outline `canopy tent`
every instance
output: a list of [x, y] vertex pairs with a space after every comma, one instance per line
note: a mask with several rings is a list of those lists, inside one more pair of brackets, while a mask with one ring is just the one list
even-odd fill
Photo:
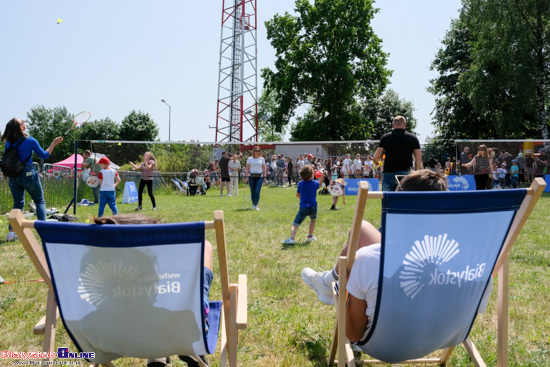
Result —
[[[72, 169], [74, 166], [75, 159], [75, 155], [73, 153], [72, 155], [65, 159], [59, 162], [53, 164], [59, 166], [64, 166]], [[83, 157], [79, 154], [77, 154], [77, 169], [81, 169], [81, 165], [84, 161]], [[111, 161], [111, 168], [115, 169], [119, 169], [120, 167]], [[104, 154], [98, 153], [92, 153], [95, 154], [99, 159], [105, 156]]]
[[[65, 159], [59, 162], [54, 163], [54, 165], [60, 166], [64, 166], [72, 169], [74, 166], [75, 160], [75, 156], [73, 153], [72, 155]], [[84, 160], [82, 156], [79, 154], [77, 154], [77, 168], [80, 169], [82, 164]]]

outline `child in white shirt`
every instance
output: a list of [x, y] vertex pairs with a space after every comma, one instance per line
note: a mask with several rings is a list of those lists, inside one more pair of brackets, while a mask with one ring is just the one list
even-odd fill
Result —
[[101, 170], [98, 175], [99, 181], [101, 186], [100, 191], [100, 198], [98, 212], [98, 217], [103, 217], [105, 205], [108, 204], [114, 216], [119, 213], [116, 204], [116, 187], [121, 181], [117, 171], [110, 167], [110, 160], [106, 157], [102, 157], [98, 163], [102, 169]]

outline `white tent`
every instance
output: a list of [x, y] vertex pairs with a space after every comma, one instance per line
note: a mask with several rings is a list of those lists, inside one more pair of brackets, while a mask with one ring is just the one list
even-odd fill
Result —
[[[101, 157], [106, 157], [106, 155], [101, 153], [91, 153], [94, 155], [99, 159], [103, 158]], [[120, 167], [111, 160], [110, 160], [111, 162], [110, 167], [114, 169], [120, 169]]]

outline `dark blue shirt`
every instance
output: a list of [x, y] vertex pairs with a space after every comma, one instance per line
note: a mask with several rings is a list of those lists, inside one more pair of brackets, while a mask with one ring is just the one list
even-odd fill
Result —
[[[20, 143], [17, 148], [18, 154], [22, 162], [25, 162], [33, 152], [37, 154], [37, 156], [45, 160], [50, 156], [49, 152], [43, 150], [37, 140], [31, 137], [28, 137]], [[27, 165], [32, 166], [33, 164], [32, 157], [27, 161]], [[6, 149], [13, 144], [8, 143], [10, 142], [6, 142], [5, 149]], [[17, 145], [17, 142], [14, 144], [13, 145]]]
[[316, 207], [317, 205], [316, 199], [317, 191], [319, 188], [319, 182], [315, 180], [311, 179], [312, 180], [303, 180], [298, 183], [298, 187], [297, 191], [300, 195], [300, 208]]

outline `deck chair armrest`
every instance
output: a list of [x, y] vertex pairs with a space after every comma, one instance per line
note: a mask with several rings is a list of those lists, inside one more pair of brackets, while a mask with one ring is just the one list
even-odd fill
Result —
[[243, 274], [239, 274], [238, 285], [237, 311], [237, 329], [246, 329], [247, 325], [247, 310], [248, 312], [247, 303], [247, 275]]
[[[46, 315], [42, 317], [33, 328], [33, 334], [36, 335], [44, 335], [46, 326]], [[57, 320], [59, 317], [60, 316], [59, 312], [59, 308], [56, 308], [56, 314], [55, 319]]]

